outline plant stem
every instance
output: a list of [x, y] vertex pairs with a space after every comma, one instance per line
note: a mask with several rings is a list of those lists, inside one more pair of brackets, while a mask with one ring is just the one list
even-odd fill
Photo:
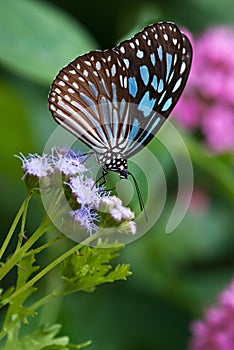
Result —
[[21, 224], [21, 228], [20, 232], [17, 246], [16, 251], [21, 245], [24, 237], [25, 229], [26, 222], [27, 212], [29, 201], [31, 199], [32, 193], [29, 192], [27, 196], [25, 201], [25, 205], [22, 218]]
[[[64, 260], [71, 255], [81, 248], [82, 246], [86, 245], [92, 241], [93, 240], [97, 238], [98, 234], [98, 232], [91, 236], [83, 241], [83, 242], [76, 245], [60, 256], [43, 269], [35, 276], [24, 285], [24, 286], [17, 290], [11, 295], [2, 302], [2, 306], [12, 302], [14, 298], [18, 297], [20, 294], [24, 293], [27, 289], [31, 287], [39, 280], [43, 277], [54, 268], [58, 265]], [[24, 245], [21, 249], [25, 246], [26, 245]]]
[[45, 249], [53, 245], [54, 243], [63, 238], [62, 234], [61, 236], [56, 237], [48, 242], [36, 248], [31, 250], [24, 254], [24, 257], [26, 257], [33, 254], [34, 255], [38, 254], [39, 253]]
[[2, 246], [0, 250], [0, 259], [1, 259], [11, 239], [13, 235], [17, 225], [21, 217], [25, 211], [28, 205], [28, 203], [31, 197], [31, 195], [32, 194], [28, 193], [19, 210], [15, 217], [15, 218], [5, 239]]
[[54, 299], [55, 297], [62, 296], [62, 293], [59, 291], [54, 291], [54, 292], [47, 295], [41, 298], [34, 303], [30, 306], [30, 310], [36, 310], [40, 307], [44, 305]]
[[22, 259], [24, 255], [31, 247], [48, 229], [50, 222], [49, 218], [45, 215], [40, 225], [30, 238], [26, 241], [22, 247], [18, 247], [18, 248], [6, 262], [0, 269], [0, 280], [2, 280], [11, 269]]

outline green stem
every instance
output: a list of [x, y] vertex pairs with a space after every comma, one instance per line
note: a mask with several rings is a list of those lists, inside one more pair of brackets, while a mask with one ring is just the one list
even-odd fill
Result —
[[11, 269], [22, 259], [24, 255], [39, 238], [48, 230], [48, 226], [50, 222], [49, 218], [45, 215], [40, 225], [36, 231], [33, 234], [25, 243], [22, 247], [18, 248], [13, 254], [6, 262], [6, 263], [1, 266], [0, 271], [0, 280], [2, 280]]
[[10, 329], [16, 325], [19, 321], [21, 319], [17, 318], [15, 319], [4, 328], [4, 326], [2, 330], [0, 333], [0, 340], [5, 336], [6, 336]]
[[24, 285], [24, 286], [17, 290], [11, 295], [2, 302], [2, 306], [12, 302], [13, 300], [21, 294], [25, 292], [28, 288], [32, 287], [35, 283], [43, 277], [49, 272], [57, 266], [64, 260], [81, 248], [83, 246], [88, 244], [93, 240], [97, 238], [98, 234], [98, 232], [91, 236], [85, 240], [83, 242], [76, 245], [60, 256], [43, 269], [36, 275]]
[[24, 254], [24, 258], [25, 257], [32, 255], [35, 255], [39, 253], [45, 249], [51, 246], [56, 242], [61, 239], [65, 237], [61, 236], [63, 235], [56, 237], [52, 240], [51, 240], [48, 242], [36, 248], [31, 250]]
[[55, 298], [59, 296], [62, 296], [62, 293], [58, 291], [54, 291], [54, 292], [47, 295], [41, 298], [30, 306], [30, 310], [36, 310], [42, 306], [49, 302]]
[[31, 195], [32, 194], [28, 193], [19, 210], [15, 217], [15, 218], [7, 235], [0, 250], [0, 259], [1, 259], [12, 237], [15, 231], [17, 225], [22, 215], [25, 212], [28, 205], [28, 203], [31, 197]]
[[26, 198], [25, 202], [25, 206], [22, 218], [21, 224], [21, 228], [20, 232], [17, 246], [16, 251], [22, 244], [22, 243], [24, 236], [26, 223], [27, 211], [30, 198], [31, 200], [32, 193], [29, 193], [27, 197]]

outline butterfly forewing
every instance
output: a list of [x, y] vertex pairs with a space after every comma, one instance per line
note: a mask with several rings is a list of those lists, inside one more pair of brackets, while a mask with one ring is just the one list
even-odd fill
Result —
[[177, 26], [171, 23], [157, 23], [147, 27], [132, 38], [119, 44], [114, 50], [118, 52], [124, 61], [128, 70], [128, 77], [130, 102], [138, 105], [138, 113], [131, 114], [131, 121], [134, 126], [135, 130], [132, 134], [134, 135], [130, 141], [127, 153], [129, 157], [138, 152], [140, 146], [145, 146], [152, 138], [161, 126], [164, 121], [169, 115], [177, 102], [185, 86], [191, 66], [192, 54], [192, 49], [189, 41], [185, 35], [181, 33]]
[[128, 72], [129, 91], [130, 97], [130, 102], [141, 105], [141, 103], [146, 105], [150, 103], [150, 107], [167, 118], [178, 100], [183, 90], [187, 80], [191, 64], [192, 49], [189, 41], [185, 35], [181, 33], [177, 26], [171, 23], [158, 23], [149, 26], [137, 34], [131, 39], [124, 41], [114, 48], [119, 54], [125, 62]]
[[129, 131], [128, 112], [128, 107], [129, 97], [127, 79], [127, 70], [124, 63], [117, 53], [111, 50], [104, 51], [93, 51], [87, 54], [80, 56], [60, 71], [53, 83], [51, 89], [49, 96], [49, 107], [56, 121], [67, 129], [98, 153], [103, 153], [119, 142], [127, 139]]

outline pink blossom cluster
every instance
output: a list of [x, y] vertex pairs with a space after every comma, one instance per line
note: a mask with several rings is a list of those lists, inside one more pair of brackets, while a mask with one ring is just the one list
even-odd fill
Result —
[[233, 47], [234, 43], [234, 28], [228, 27], [215, 27], [207, 30], [199, 37], [193, 40], [193, 50], [194, 54], [191, 72], [185, 91], [175, 110], [175, 114], [178, 121], [185, 127], [190, 130], [199, 129], [202, 133], [209, 148], [215, 152], [227, 152], [234, 151], [234, 51]]
[[198, 320], [193, 322], [191, 326], [192, 336], [189, 346], [189, 350], [234, 350], [234, 279], [228, 288], [222, 292], [218, 299], [217, 306], [208, 308], [205, 312], [204, 320]]

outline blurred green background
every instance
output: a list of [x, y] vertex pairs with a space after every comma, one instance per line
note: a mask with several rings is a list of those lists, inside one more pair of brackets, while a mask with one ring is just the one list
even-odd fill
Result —
[[[192, 319], [201, 315], [203, 307], [213, 302], [217, 294], [230, 280], [234, 274], [234, 222], [233, 218], [234, 194], [233, 166], [228, 155], [208, 156], [196, 137], [185, 135], [194, 166], [195, 184], [197, 196], [187, 215], [179, 227], [170, 236], [164, 233], [169, 210], [173, 202], [176, 189], [175, 168], [163, 149], [153, 141], [150, 148], [163, 153], [159, 157], [162, 161], [167, 177], [169, 189], [166, 208], [157, 224], [149, 233], [139, 240], [127, 246], [121, 253], [120, 261], [130, 262], [133, 275], [127, 281], [103, 286], [91, 294], [80, 293], [69, 296], [45, 309], [40, 321], [57, 321], [63, 324], [62, 334], [69, 334], [73, 343], [92, 339], [93, 343], [92, 348], [96, 350], [156, 350], [186, 349], [189, 336], [189, 323]], [[2, 239], [25, 194], [20, 163], [14, 155], [20, 153], [41, 153], [48, 138], [57, 125], [53, 120], [47, 108], [47, 97], [50, 85], [58, 70], [75, 57], [92, 49], [103, 49], [112, 47], [119, 41], [152, 22], [162, 21], [172, 21], [187, 29], [196, 35], [212, 25], [227, 24], [234, 26], [234, 4], [232, 0], [224, 0], [220, 2], [213, 0], [167, 0], [163, 1], [149, 0], [88, 1], [62, 0], [47, 1], [21, 0], [5, 0], [0, 2], [0, 107], [1, 123], [0, 152], [1, 166], [0, 171], [1, 215]], [[33, 221], [27, 224], [33, 228], [40, 218], [40, 207], [35, 204], [32, 213]], [[48, 286], [40, 284], [41, 291]]]

